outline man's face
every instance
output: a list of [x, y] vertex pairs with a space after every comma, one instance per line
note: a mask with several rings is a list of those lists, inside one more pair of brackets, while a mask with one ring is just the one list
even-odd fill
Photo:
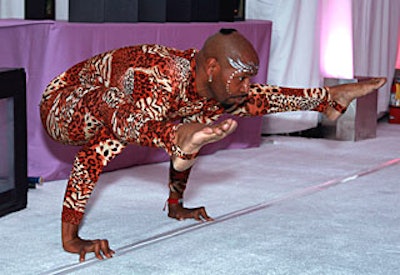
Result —
[[215, 87], [218, 93], [217, 100], [226, 106], [239, 105], [245, 101], [249, 92], [250, 82], [251, 78], [257, 74], [258, 66], [257, 62], [249, 61], [243, 61], [240, 59], [227, 58], [226, 62], [220, 62], [221, 69], [220, 76], [217, 80], [217, 87]]

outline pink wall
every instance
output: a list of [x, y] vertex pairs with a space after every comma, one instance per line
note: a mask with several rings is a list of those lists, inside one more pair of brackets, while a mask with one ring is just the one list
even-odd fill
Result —
[[400, 69], [400, 24], [399, 22], [398, 35], [398, 43], [397, 54], [396, 65], [396, 69]]

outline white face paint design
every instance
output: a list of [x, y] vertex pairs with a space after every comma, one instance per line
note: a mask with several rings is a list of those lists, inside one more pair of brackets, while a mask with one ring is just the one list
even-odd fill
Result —
[[228, 56], [228, 61], [229, 63], [236, 71], [232, 73], [227, 81], [226, 86], [226, 92], [231, 96], [230, 87], [231, 82], [236, 75], [242, 73], [247, 73], [251, 75], [255, 75], [257, 73], [258, 69], [258, 65], [255, 64], [251, 62], [249, 63], [245, 63], [238, 59], [235, 60], [229, 57]]
[[255, 64], [251, 62], [247, 64], [238, 59], [236, 61], [229, 57], [228, 56], [228, 61], [231, 66], [235, 69], [240, 72], [256, 73], [258, 70], [258, 65]]

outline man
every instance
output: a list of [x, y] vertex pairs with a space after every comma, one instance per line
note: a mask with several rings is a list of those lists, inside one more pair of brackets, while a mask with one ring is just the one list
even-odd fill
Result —
[[238, 123], [230, 117], [217, 125], [211, 123], [224, 113], [241, 116], [253, 116], [276, 112], [303, 110], [314, 110], [322, 112], [330, 119], [337, 119], [354, 98], [364, 95], [382, 86], [385, 82], [384, 78], [373, 79], [362, 84], [347, 84], [330, 88], [306, 89], [279, 88], [260, 84], [251, 84], [249, 79], [257, 73], [259, 61], [258, 56], [251, 43], [235, 30], [224, 29], [208, 38], [200, 52], [193, 49], [182, 51], [158, 45], [141, 45], [123, 48], [100, 54], [74, 66], [56, 78], [48, 85], [41, 102], [41, 118], [44, 126], [50, 136], [58, 142], [83, 146], [76, 156], [65, 194], [62, 216], [62, 241], [65, 251], [80, 254], [80, 261], [84, 261], [87, 252], [94, 252], [97, 258], [112, 257], [114, 251], [110, 248], [107, 240], [84, 240], [79, 237], [78, 232], [87, 202], [103, 168], [130, 143], [164, 148], [171, 156], [168, 207], [168, 216], [179, 220], [190, 218], [208, 221], [213, 220], [207, 214], [204, 207], [189, 209], [184, 207], [182, 200], [191, 168], [201, 147], [207, 144], [221, 140], [236, 129]]

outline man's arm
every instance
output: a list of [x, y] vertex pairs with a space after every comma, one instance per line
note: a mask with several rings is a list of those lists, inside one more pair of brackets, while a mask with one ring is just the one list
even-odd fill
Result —
[[75, 158], [73, 168], [70, 175], [67, 186], [64, 199], [62, 215], [62, 243], [65, 250], [72, 253], [76, 253], [80, 255], [80, 261], [84, 261], [86, 253], [93, 251], [98, 259], [103, 259], [103, 255], [108, 258], [115, 253], [110, 248], [107, 240], [102, 240], [98, 239], [92, 240], [85, 240], [80, 238], [78, 232], [85, 211], [86, 205], [96, 184], [104, 166], [123, 150], [126, 144], [120, 142], [109, 132], [108, 128], [104, 127], [99, 130], [99, 133], [80, 149]]
[[168, 205], [168, 217], [174, 218], [178, 220], [182, 220], [192, 218], [199, 221], [204, 220], [209, 221], [214, 220], [208, 216], [204, 207], [190, 208], [186, 208], [182, 205], [184, 204], [183, 197], [191, 170], [191, 167], [183, 171], [178, 171], [173, 167], [173, 163], [171, 160], [169, 171], [169, 198], [167, 199], [166, 206]]

